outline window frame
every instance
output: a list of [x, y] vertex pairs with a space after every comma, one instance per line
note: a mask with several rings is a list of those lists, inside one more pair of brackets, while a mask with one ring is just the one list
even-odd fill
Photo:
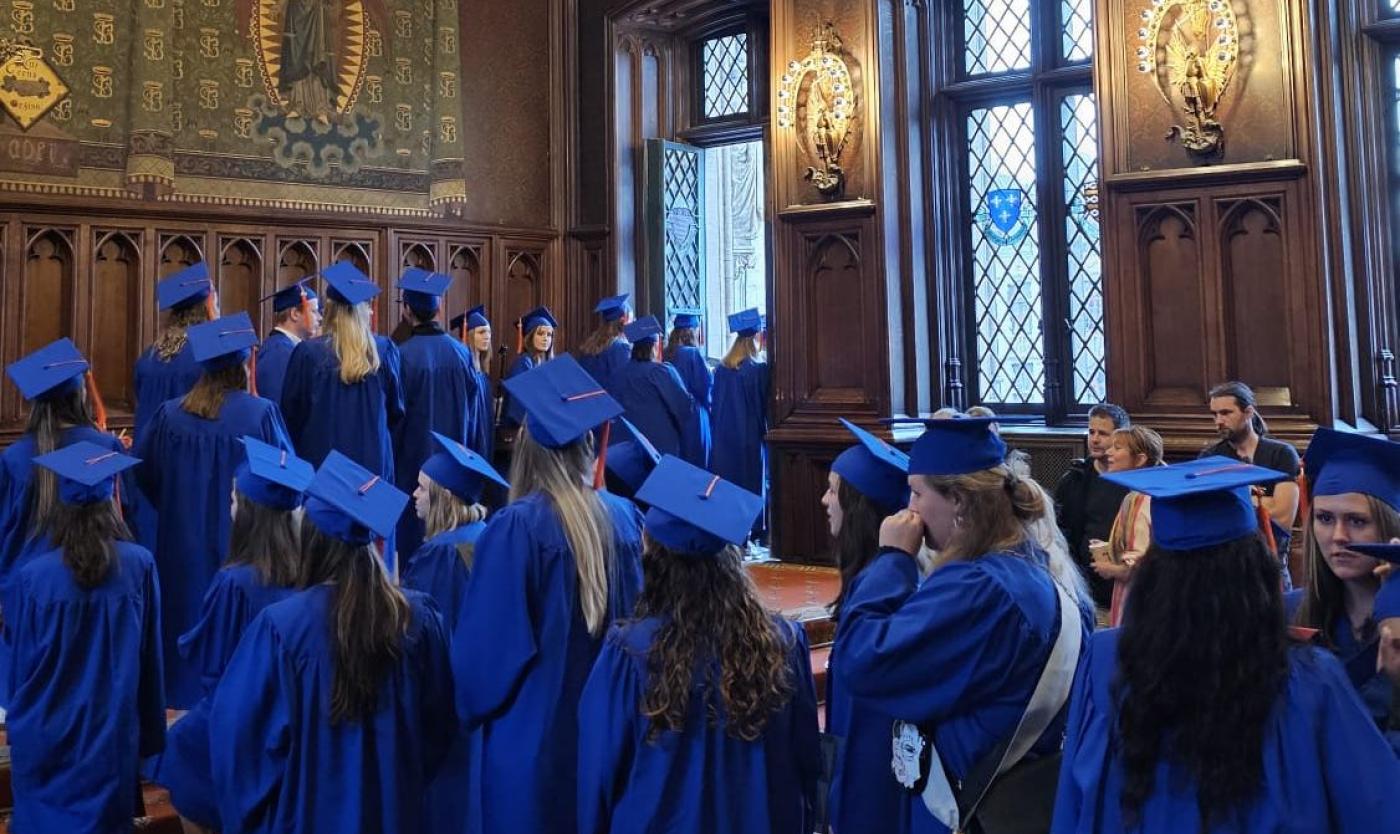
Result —
[[[729, 129], [743, 129], [767, 121], [766, 82], [767, 75], [766, 52], [761, 42], [766, 38], [766, 30], [751, 19], [740, 19], [716, 24], [686, 35], [690, 71], [687, 98], [690, 114], [688, 129], [682, 132], [682, 138], [692, 141], [685, 133], [703, 137], [709, 133], [717, 134], [710, 143], [723, 143], [724, 139], [718, 138]], [[704, 103], [704, 46], [711, 41], [737, 34], [745, 34], [748, 83], [748, 110], [714, 117], [706, 117]]]

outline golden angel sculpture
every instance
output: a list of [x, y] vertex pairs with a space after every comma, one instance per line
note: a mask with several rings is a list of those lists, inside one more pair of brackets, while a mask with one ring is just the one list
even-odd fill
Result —
[[779, 82], [778, 127], [796, 130], [797, 145], [814, 164], [807, 167], [804, 178], [812, 183], [823, 197], [834, 200], [842, 195], [847, 176], [840, 162], [854, 131], [857, 94], [841, 39], [830, 21], [817, 26], [810, 53], [801, 60], [791, 60]]
[[1231, 0], [1152, 0], [1142, 12], [1137, 51], [1138, 71], [1152, 76], [1161, 96], [1182, 118], [1182, 123], [1173, 125], [1165, 137], [1169, 140], [1180, 140], [1185, 148], [1195, 154], [1205, 156], [1219, 155], [1223, 151], [1224, 128], [1217, 117], [1217, 110], [1234, 77], [1239, 57], [1238, 28]]

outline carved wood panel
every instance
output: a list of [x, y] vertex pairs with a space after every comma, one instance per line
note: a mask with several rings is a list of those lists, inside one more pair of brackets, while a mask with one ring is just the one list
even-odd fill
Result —
[[1144, 321], [1150, 337], [1146, 342], [1147, 352], [1142, 358], [1146, 367], [1146, 397], [1148, 401], [1192, 401], [1203, 387], [1207, 386], [1203, 312], [1202, 265], [1195, 206], [1191, 204], [1173, 204], [1138, 209], [1140, 279], [1144, 289]]
[[135, 404], [133, 381], [135, 359], [141, 350], [140, 329], [142, 291], [141, 232], [94, 230], [92, 297], [92, 339], [88, 351], [93, 357], [92, 370], [105, 406], [115, 412], [131, 411]]
[[1216, 206], [1221, 213], [1219, 234], [1223, 244], [1221, 268], [1227, 376], [1248, 381], [1262, 400], [1289, 404], [1289, 391], [1293, 376], [1288, 337], [1291, 316], [1287, 286], [1289, 255], [1282, 218], [1281, 197], [1224, 201]]
[[260, 239], [220, 236], [218, 267], [213, 270], [219, 295], [221, 313], [225, 315], [246, 311], [254, 321], [254, 327], [263, 328], [260, 299], [263, 294], [263, 263]]

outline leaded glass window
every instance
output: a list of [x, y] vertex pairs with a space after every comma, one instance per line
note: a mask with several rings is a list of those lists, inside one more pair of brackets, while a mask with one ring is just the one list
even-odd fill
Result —
[[1092, 16], [1093, 0], [1061, 0], [1061, 16], [1062, 28], [1061, 47], [1063, 59], [1068, 62], [1080, 62], [1089, 60], [1092, 56], [1094, 35], [1092, 25]]
[[1075, 403], [1087, 405], [1103, 401], [1106, 397], [1105, 346], [1098, 195], [1097, 107], [1092, 93], [1066, 95], [1060, 102], [1060, 135], [1063, 170], [1062, 189], [1065, 211], [1065, 262], [1068, 285], [1067, 315], [1073, 397]]
[[964, 72], [969, 76], [997, 73], [1029, 67], [1031, 62], [1030, 0], [964, 0]]
[[748, 35], [742, 31], [705, 40], [701, 48], [701, 61], [703, 118], [712, 119], [749, 112], [749, 70]]

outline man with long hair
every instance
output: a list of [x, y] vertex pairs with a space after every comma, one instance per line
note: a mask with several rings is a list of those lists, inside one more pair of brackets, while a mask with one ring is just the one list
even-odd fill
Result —
[[[1209, 406], [1220, 440], [1202, 450], [1200, 457], [1220, 455], [1281, 472], [1286, 478], [1259, 488], [1259, 501], [1276, 525], [1275, 536], [1289, 536], [1299, 507], [1299, 491], [1296, 480], [1301, 470], [1297, 451], [1291, 444], [1268, 437], [1266, 423], [1259, 413], [1254, 392], [1244, 382], [1232, 381], [1215, 386], [1209, 393]], [[1287, 557], [1287, 541], [1278, 542], [1278, 552]]]

